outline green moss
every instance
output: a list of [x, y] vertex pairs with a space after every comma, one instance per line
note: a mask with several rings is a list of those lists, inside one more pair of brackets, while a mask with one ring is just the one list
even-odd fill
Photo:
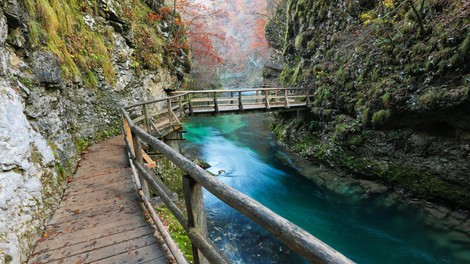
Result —
[[429, 89], [425, 93], [418, 97], [418, 104], [422, 105], [423, 106], [427, 105], [430, 106], [436, 102], [441, 98], [443, 97], [444, 90], [433, 89]]
[[158, 213], [159, 217], [163, 220], [164, 224], [168, 226], [168, 230], [172, 238], [177, 244], [180, 249], [190, 263], [193, 263], [192, 246], [191, 242], [188, 236], [183, 227], [173, 215], [169, 209], [165, 207], [158, 207], [160, 208], [155, 208]]
[[67, 170], [67, 169], [63, 164], [59, 163], [55, 165], [55, 169], [57, 174], [58, 180], [59, 185], [61, 185], [67, 178], [69, 174], [70, 172], [70, 175], [72, 171], [71, 169]]
[[[54, 53], [62, 63], [62, 75], [68, 79], [83, 78], [85, 84], [91, 87], [97, 87], [96, 69], [100, 68], [106, 81], [112, 85], [115, 81], [115, 72], [112, 65], [111, 50], [114, 39], [111, 27], [97, 27], [93, 29], [86, 25], [83, 19], [85, 15], [97, 16], [99, 11], [97, 1], [87, 2], [72, 0], [68, 1], [48, 0], [25, 0], [23, 3], [29, 15], [28, 28], [28, 37], [30, 45], [35, 46], [46, 45], [43, 47]], [[168, 49], [155, 25], [148, 20], [149, 9], [143, 1], [132, 1], [132, 5], [128, 4], [123, 5], [123, 10], [116, 10], [122, 19], [130, 21], [134, 32], [137, 58], [148, 68], [155, 69], [161, 66], [163, 61], [160, 54], [165, 53]], [[188, 49], [183, 44], [179, 43], [183, 49]]]
[[5, 256], [5, 263], [8, 264], [12, 262], [13, 261], [13, 257], [11, 255], [7, 254]]
[[461, 44], [459, 50], [462, 56], [466, 56], [468, 54], [470, 46], [470, 29], [467, 33], [465, 38]]
[[284, 68], [280, 75], [280, 81], [284, 84], [289, 84], [289, 86], [292, 82], [292, 76], [293, 76], [295, 71], [290, 64], [286, 64], [284, 67]]
[[90, 146], [92, 145], [93, 141], [91, 139], [87, 138], [79, 138], [74, 141], [75, 148], [78, 154], [82, 153], [85, 150]]
[[95, 88], [98, 86], [98, 79], [96, 75], [93, 71], [88, 71], [85, 76], [84, 80], [86, 85], [90, 87]]
[[31, 154], [31, 162], [37, 164], [42, 164], [43, 157], [41, 153], [39, 151], [35, 146], [33, 146]]
[[347, 143], [349, 145], [360, 145], [363, 141], [363, 136], [360, 134], [355, 134], [357, 135], [352, 135], [352, 136], [348, 138]]
[[19, 81], [26, 86], [26, 87], [31, 88], [33, 87], [33, 83], [31, 79], [23, 77], [19, 77]]
[[120, 125], [115, 125], [106, 130], [99, 131], [96, 136], [96, 140], [99, 141], [101, 141], [112, 137], [117, 135], [121, 133], [121, 130]]
[[389, 108], [390, 99], [390, 95], [389, 93], [385, 93], [381, 98], [382, 103], [385, 108]]
[[470, 203], [470, 195], [463, 186], [459, 186], [445, 181], [438, 176], [416, 171], [411, 168], [400, 165], [378, 160], [371, 158], [362, 158], [351, 155], [342, 152], [338, 157], [342, 165], [349, 170], [351, 170], [360, 175], [366, 176], [374, 181], [374, 175], [384, 181], [412, 192], [417, 196], [427, 199], [436, 199], [456, 202], [463, 207]]
[[385, 123], [389, 119], [390, 115], [390, 110], [381, 110], [379, 111], [374, 113], [371, 120], [372, 124], [375, 126], [381, 125]]

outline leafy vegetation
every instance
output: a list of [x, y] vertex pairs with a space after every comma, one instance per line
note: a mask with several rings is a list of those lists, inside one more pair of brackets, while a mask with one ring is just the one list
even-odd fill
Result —
[[[102, 75], [107, 82], [112, 85], [115, 81], [115, 72], [111, 55], [113, 50], [114, 37], [113, 33], [114, 29], [111, 25], [105, 26], [101, 23], [96, 23], [95, 19], [110, 18], [110, 7], [95, 0], [91, 1], [82, 1], [72, 0], [68, 1], [52, 0], [25, 0], [23, 3], [29, 15], [28, 25], [28, 39], [31, 46], [49, 50], [58, 57], [62, 65], [61, 69], [64, 77], [71, 80], [82, 79], [87, 86], [95, 88], [98, 84], [98, 78]], [[123, 10], [112, 10], [121, 18], [112, 18], [116, 20], [122, 20], [120, 25], [123, 35], [128, 34], [128, 40], [135, 49], [134, 65], [137, 72], [142, 67], [154, 70], [165, 64], [170, 67], [174, 67], [175, 58], [185, 57], [178, 48], [177, 48], [163, 36], [161, 27], [169, 25], [168, 17], [156, 15], [144, 1], [134, 0], [119, 0]], [[184, 36], [182, 32], [180, 39], [184, 44]], [[184, 61], [179, 64], [189, 63]]]
[[29, 35], [29, 41], [32, 46], [41, 46], [52, 52], [58, 57], [62, 64], [62, 72], [65, 77], [71, 79], [83, 78], [86, 84], [92, 87], [96, 87], [97, 83], [95, 70], [98, 68], [102, 69], [105, 79], [110, 83], [114, 83], [114, 70], [111, 63], [112, 61], [110, 56], [111, 46], [105, 43], [110, 43], [99, 30], [93, 30], [90, 25], [86, 24], [84, 18], [86, 13], [82, 11], [86, 2], [82, 3], [74, 0], [65, 2], [57, 0], [25, 0], [24, 4], [30, 16], [28, 23]]
[[193, 263], [192, 246], [191, 242], [186, 232], [183, 227], [173, 215], [169, 209], [165, 207], [159, 207], [154, 209], [156, 209], [160, 218], [165, 226], [168, 226], [168, 230], [172, 238], [177, 244], [186, 258], [190, 263]]

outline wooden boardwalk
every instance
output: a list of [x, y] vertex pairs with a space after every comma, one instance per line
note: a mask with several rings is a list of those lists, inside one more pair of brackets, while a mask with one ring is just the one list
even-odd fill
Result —
[[155, 230], [147, 221], [140, 205], [140, 199], [136, 192], [131, 172], [128, 166], [128, 161], [123, 136], [118, 136], [89, 148], [83, 156], [75, 176], [71, 181], [60, 206], [48, 223], [45, 235], [38, 242], [28, 263], [169, 263], [167, 249], [162, 240], [155, 236]]

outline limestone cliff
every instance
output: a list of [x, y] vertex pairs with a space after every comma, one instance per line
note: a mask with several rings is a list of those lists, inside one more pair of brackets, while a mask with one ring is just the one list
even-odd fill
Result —
[[171, 19], [160, 1], [99, 0], [95, 1], [29, 0], [22, 1], [4, 0], [0, 2], [0, 207], [0, 257], [11, 263], [20, 263], [26, 261], [36, 240], [41, 236], [44, 223], [58, 204], [62, 193], [79, 160], [79, 153], [92, 142], [119, 132], [119, 117], [116, 106], [164, 96], [163, 89], [180, 84], [189, 68], [187, 52], [170, 44], [175, 43], [173, 34], [178, 28], [171, 26]]
[[282, 52], [285, 64], [279, 75], [284, 84], [316, 89], [310, 113], [303, 116], [280, 115], [274, 128], [281, 140], [293, 149], [310, 159], [326, 164], [348, 175], [384, 182], [394, 191], [404, 196], [413, 195], [467, 209], [470, 203], [470, 63], [470, 5], [468, 1], [428, 0], [404, 1], [385, 0], [381, 1], [359, 0], [291, 0], [282, 2], [274, 19], [267, 27], [267, 38], [273, 46]]

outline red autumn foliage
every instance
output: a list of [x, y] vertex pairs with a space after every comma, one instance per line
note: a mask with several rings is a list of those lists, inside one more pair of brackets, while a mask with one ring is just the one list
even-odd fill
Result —
[[148, 16], [148, 19], [151, 23], [152, 22], [160, 21], [163, 17], [163, 16], [159, 14], [155, 14], [154, 12], [150, 12]]
[[222, 63], [222, 57], [217, 53], [215, 42], [224, 40], [224, 35], [222, 34], [214, 33], [214, 29], [210, 27], [210, 20], [219, 19], [224, 17], [225, 13], [217, 7], [218, 3], [212, 0], [206, 1], [203, 3], [193, 0], [176, 0], [176, 8], [182, 13], [183, 21], [174, 21], [186, 27], [189, 40], [193, 56], [193, 60], [197, 62], [199, 65], [212, 66]]

